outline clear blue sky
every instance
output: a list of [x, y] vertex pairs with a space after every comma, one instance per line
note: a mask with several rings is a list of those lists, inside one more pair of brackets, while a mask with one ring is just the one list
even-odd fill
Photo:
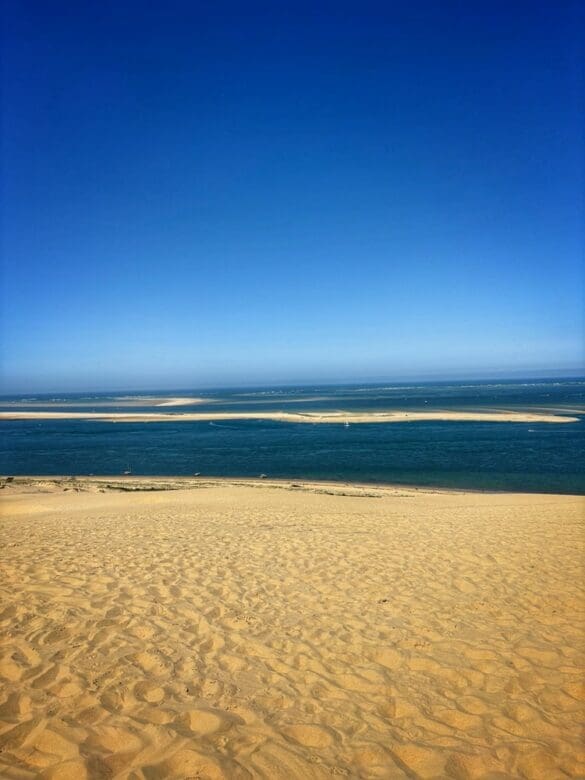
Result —
[[563, 372], [583, 366], [583, 48], [583, 6], [578, 2], [258, 2], [6, 0], [4, 21], [2, 159], [2, 367], [4, 392], [122, 388], [162, 388], [251, 383]]

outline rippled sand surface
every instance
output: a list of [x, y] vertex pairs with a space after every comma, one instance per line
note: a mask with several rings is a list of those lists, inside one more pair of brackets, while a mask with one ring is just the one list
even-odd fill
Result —
[[458, 493], [408, 489], [275, 484], [164, 483], [181, 489], [147, 492], [148, 481], [85, 480], [80, 482], [18, 481], [3, 486], [0, 557], [0, 777], [5, 778], [332, 778], [565, 778], [585, 775], [585, 757], [579, 735], [584, 713], [583, 672], [583, 498], [568, 496]]

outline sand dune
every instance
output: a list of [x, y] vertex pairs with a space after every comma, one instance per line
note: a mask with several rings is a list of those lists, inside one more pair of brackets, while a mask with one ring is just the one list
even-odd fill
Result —
[[[489, 422], [542, 423], [562, 423], [577, 422], [579, 418], [549, 413], [533, 412], [507, 411], [476, 412], [472, 411], [407, 411], [397, 410], [385, 412], [270, 412], [188, 412], [182, 413], [88, 412], [0, 411], [0, 420], [90, 420], [110, 422], [162, 422], [201, 421], [270, 420], [274, 421], [311, 424], [328, 423], [348, 424], [353, 423], [383, 423], [429, 421], [466, 421]], [[173, 405], [169, 402], [158, 406]]]
[[148, 493], [149, 480], [16, 480], [3, 486], [0, 558], [0, 776], [4, 778], [123, 778], [127, 780], [162, 778], [547, 778], [585, 775], [585, 757], [579, 734], [583, 716], [583, 498], [569, 496], [488, 494], [373, 487], [152, 480], [151, 487], [177, 487]]

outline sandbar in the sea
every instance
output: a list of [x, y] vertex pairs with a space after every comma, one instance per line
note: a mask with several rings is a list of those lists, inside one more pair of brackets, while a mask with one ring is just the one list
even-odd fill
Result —
[[0, 420], [88, 420], [108, 422], [173, 422], [257, 420], [267, 420], [292, 423], [313, 424], [362, 424], [437, 421], [455, 421], [500, 423], [504, 422], [521, 423], [564, 423], [577, 422], [579, 418], [566, 415], [550, 413], [506, 410], [500, 411], [454, 411], [450, 410], [412, 411], [351, 412], [347, 411], [325, 412], [297, 412], [275, 411], [231, 412], [182, 412], [178, 413], [136, 412], [15, 411], [0, 411]]

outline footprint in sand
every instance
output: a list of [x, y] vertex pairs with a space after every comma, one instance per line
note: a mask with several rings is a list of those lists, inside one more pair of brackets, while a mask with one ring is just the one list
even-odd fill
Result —
[[74, 759], [59, 764], [55, 767], [51, 767], [44, 772], [42, 776], [48, 780], [78, 780], [88, 777], [86, 765], [84, 761], [80, 759]]
[[5, 718], [9, 719], [14, 718], [24, 718], [30, 714], [31, 710], [31, 698], [27, 695], [15, 692], [10, 694], [4, 703], [0, 707], [0, 719]]
[[404, 657], [396, 650], [389, 648], [377, 652], [374, 656], [374, 661], [387, 669], [395, 669], [402, 665], [404, 661]]
[[65, 680], [65, 681], [56, 685], [49, 689], [52, 694], [61, 699], [70, 698], [76, 696], [81, 696], [84, 692], [84, 690], [80, 684], [73, 680]]
[[160, 653], [152, 651], [144, 651], [133, 656], [134, 663], [145, 673], [155, 676], [163, 676], [169, 673], [170, 664]]
[[559, 663], [559, 657], [557, 653], [548, 649], [542, 649], [532, 646], [522, 646], [517, 648], [517, 654], [537, 666], [552, 668], [558, 667]]
[[73, 741], [66, 738], [49, 728], [45, 728], [29, 743], [37, 750], [50, 756], [57, 757], [62, 761], [77, 758], [79, 753], [77, 744]]
[[165, 692], [164, 689], [148, 681], [141, 681], [136, 684], [134, 688], [134, 693], [138, 699], [151, 704], [157, 704], [162, 702], [165, 696]]
[[333, 744], [334, 740], [333, 732], [328, 729], [319, 726], [298, 724], [289, 726], [283, 729], [283, 733], [288, 737], [301, 745], [306, 747], [321, 748], [327, 747]]
[[206, 736], [229, 729], [236, 723], [243, 724], [243, 722], [238, 716], [231, 716], [219, 710], [207, 709], [194, 709], [185, 712], [178, 716], [175, 722], [176, 729], [187, 736], [196, 736], [201, 737]]
[[206, 778], [206, 780], [226, 780], [227, 776], [222, 769], [220, 764], [210, 757], [190, 749], [184, 749], [178, 751], [163, 762], [154, 766], [145, 768], [145, 773], [147, 777], [174, 778]]
[[128, 752], [139, 752], [144, 746], [144, 739], [137, 734], [127, 729], [115, 726], [101, 725], [96, 727], [93, 734], [86, 740], [85, 744], [92, 752], [97, 748], [111, 753]]
[[64, 675], [64, 671], [59, 664], [55, 664], [35, 678], [31, 684], [33, 688], [38, 689], [44, 688], [60, 679]]
[[1, 659], [0, 662], [0, 677], [11, 682], [17, 682], [21, 678], [24, 671], [20, 665], [16, 663], [14, 659], [9, 656]]

